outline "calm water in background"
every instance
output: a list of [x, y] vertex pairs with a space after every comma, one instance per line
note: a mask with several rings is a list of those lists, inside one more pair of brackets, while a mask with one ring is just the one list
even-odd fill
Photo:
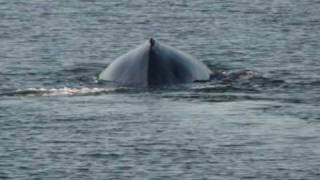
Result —
[[[13, 0], [0, 0], [0, 179], [251, 179], [320, 179], [320, 34], [320, 2], [316, 0], [295, 1], [291, 0], [215, 0], [153, 1], [119, 1], [71, 0], [67, 1]], [[143, 89], [117, 87], [96, 81], [96, 77], [113, 59], [151, 37], [174, 46], [208, 64], [215, 74], [211, 82], [182, 85], [174, 87]]]

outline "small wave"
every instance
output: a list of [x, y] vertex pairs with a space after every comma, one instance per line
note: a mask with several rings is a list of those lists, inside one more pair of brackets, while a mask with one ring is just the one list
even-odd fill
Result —
[[106, 93], [115, 92], [119, 89], [115, 88], [90, 88], [86, 87], [76, 88], [71, 88], [66, 87], [62, 88], [35, 88], [19, 89], [15, 91], [7, 93], [1, 95], [14, 96], [74, 96], [78, 95], [82, 96], [91, 95], [97, 95]]

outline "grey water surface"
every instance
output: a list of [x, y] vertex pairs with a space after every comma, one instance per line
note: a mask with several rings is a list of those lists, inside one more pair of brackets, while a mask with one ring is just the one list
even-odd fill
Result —
[[[320, 179], [320, 0], [177, 0], [173, 1], [121, 0], [98, 1], [94, 0], [0, 0], [0, 179], [197, 179]], [[97, 80], [97, 75], [115, 58], [151, 37], [175, 47], [206, 63], [214, 73], [210, 82], [200, 82], [167, 87], [142, 88], [120, 87]]]

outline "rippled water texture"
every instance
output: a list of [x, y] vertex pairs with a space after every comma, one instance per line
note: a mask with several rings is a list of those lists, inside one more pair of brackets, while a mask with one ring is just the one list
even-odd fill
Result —
[[[319, 109], [320, 93], [320, 2], [315, 0], [296, 1], [292, 0], [211, 0], [142, 1], [49, 0], [45, 1], [35, 0], [0, 0], [0, 179], [269, 179], [320, 179], [320, 113]], [[151, 37], [189, 53], [207, 64], [214, 73], [210, 82], [200, 82], [169, 87], [143, 89], [128, 87], [119, 87], [97, 81], [97, 75], [115, 58]]]

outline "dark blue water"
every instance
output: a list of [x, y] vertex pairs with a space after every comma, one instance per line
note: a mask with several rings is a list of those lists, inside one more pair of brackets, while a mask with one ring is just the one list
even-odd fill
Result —
[[[53, 1], [28, 0], [0, 0], [0, 179], [284, 179], [320, 179], [320, 34], [320, 2], [316, 0], [295, 1], [291, 0], [240, 0], [210, 0], [144, 1], [105, 1], [85, 0]], [[117, 87], [97, 81], [97, 75], [115, 58], [152, 37], [188, 53], [207, 64], [215, 74], [210, 82], [189, 84], [170, 87], [144, 89], [125, 87]]]

